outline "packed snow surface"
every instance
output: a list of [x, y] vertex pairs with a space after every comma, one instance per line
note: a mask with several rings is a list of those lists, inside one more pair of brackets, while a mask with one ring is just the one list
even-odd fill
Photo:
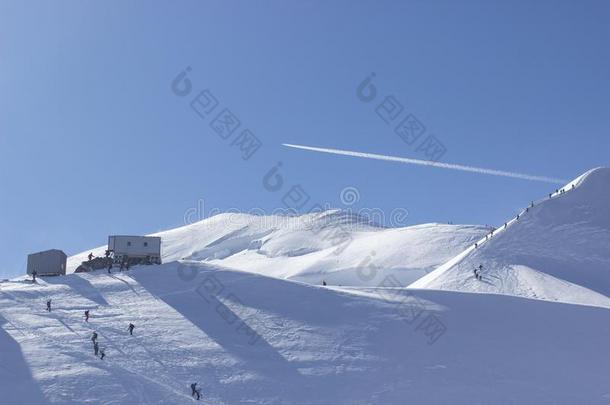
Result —
[[[15, 281], [2, 284], [0, 298], [0, 390], [4, 403], [178, 404], [191, 402], [189, 383], [200, 383], [205, 404], [403, 404], [407, 403], [454, 404], [585, 404], [607, 404], [610, 391], [610, 312], [606, 309], [515, 298], [507, 296], [389, 288], [328, 288], [222, 269], [209, 264], [171, 264], [135, 268], [126, 273], [108, 275], [103, 271], [42, 280], [37, 284]], [[90, 336], [95, 329], [107, 356], [103, 361], [94, 356]], [[45, 310], [46, 298], [53, 298], [52, 312]], [[91, 321], [84, 323], [83, 310], [91, 310]], [[136, 325], [133, 337], [126, 331], [130, 321]]]

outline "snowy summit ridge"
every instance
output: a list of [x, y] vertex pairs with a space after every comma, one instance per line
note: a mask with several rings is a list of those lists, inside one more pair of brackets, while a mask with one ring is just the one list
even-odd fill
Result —
[[[485, 227], [469, 225], [426, 224], [400, 228], [385, 228], [373, 222], [366, 216], [340, 210], [330, 210], [319, 213], [291, 216], [263, 216], [235, 213], [220, 214], [186, 226], [154, 234], [161, 237], [163, 246], [162, 257], [164, 263], [178, 260], [209, 263], [226, 267], [275, 277], [292, 279], [320, 285], [323, 280], [330, 284], [339, 285], [376, 286], [381, 280], [377, 278], [369, 280], [358, 275], [358, 269], [370, 261], [387, 273], [395, 276], [406, 286], [464, 249], [484, 234]], [[89, 250], [68, 258], [68, 272], [74, 271], [87, 257]], [[102, 255], [106, 247], [100, 247], [90, 251], [97, 255]]]
[[[538, 201], [519, 214], [519, 219], [511, 219], [506, 228], [500, 227], [496, 234], [488, 240], [479, 240], [479, 248], [470, 247], [458, 256], [412, 284], [412, 288], [440, 289], [457, 291], [497, 293], [564, 302], [609, 306], [610, 284], [610, 177], [610, 168], [602, 167], [590, 170], [551, 195]], [[473, 269], [483, 264], [483, 283], [472, 277]]]

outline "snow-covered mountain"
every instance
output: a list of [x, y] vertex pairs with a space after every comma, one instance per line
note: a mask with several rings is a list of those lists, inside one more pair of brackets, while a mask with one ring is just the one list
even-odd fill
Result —
[[[323, 280], [332, 285], [377, 286], [383, 275], [391, 274], [398, 278], [403, 285], [408, 285], [460, 252], [483, 236], [487, 230], [483, 227], [470, 225], [427, 224], [401, 228], [385, 228], [372, 224], [364, 217], [346, 211], [332, 210], [327, 212], [297, 216], [259, 216], [244, 214], [221, 214], [190, 225], [155, 234], [162, 238], [162, 262], [181, 260], [193, 262], [202, 262], [265, 275], [302, 281], [314, 284], [321, 284]], [[68, 258], [68, 272], [74, 271], [87, 257], [90, 250]], [[106, 247], [101, 247], [91, 250], [96, 255], [102, 255]]]
[[[596, 404], [610, 404], [610, 177], [610, 169], [600, 168], [586, 173], [550, 197], [542, 199], [485, 238], [489, 230], [480, 226], [430, 224], [394, 229], [380, 227], [348, 212], [334, 211], [297, 217], [224, 214], [159, 234], [163, 242], [163, 266], [135, 266], [127, 272], [100, 271], [45, 278], [34, 284], [22, 278], [0, 283], [0, 403], [13, 404], [181, 404], [192, 400], [189, 384], [199, 382], [205, 404]], [[107, 358], [93, 356], [91, 335], [95, 330]], [[89, 250], [68, 259], [72, 272], [88, 255]], [[482, 281], [473, 277], [473, 268], [483, 265]], [[134, 337], [126, 331], [130, 322], [136, 325]], [[52, 311], [45, 311], [46, 300], [52, 299]], [[89, 323], [84, 320], [84, 310], [91, 312]], [[91, 251], [102, 256], [105, 246]]]
[[[610, 208], [610, 168], [597, 168], [586, 173], [564, 187], [558, 192], [537, 202], [508, 223], [506, 227], [500, 227], [489, 240], [480, 240], [478, 248], [472, 247], [412, 284], [413, 288], [443, 289], [456, 291], [497, 293], [566, 302], [605, 306], [610, 307]], [[479, 281], [474, 277], [473, 270], [482, 265], [483, 280]]]

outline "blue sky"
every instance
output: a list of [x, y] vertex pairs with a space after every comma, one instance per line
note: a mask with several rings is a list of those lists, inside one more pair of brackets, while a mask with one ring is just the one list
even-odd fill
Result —
[[[426, 159], [415, 143], [408, 146], [376, 113], [377, 106], [390, 95], [404, 107], [401, 117], [412, 114], [427, 128], [420, 141], [432, 134], [447, 149], [441, 161], [570, 179], [593, 167], [608, 164], [610, 121], [610, 4], [604, 1], [470, 2], [436, 1], [162, 2], [0, 1], [0, 253], [3, 257], [0, 278], [24, 273], [27, 252], [59, 247], [70, 255], [106, 243], [108, 234], [153, 232], [182, 225], [186, 211], [203, 199], [205, 212], [231, 209], [272, 211], [283, 206], [283, 195], [297, 184], [311, 197], [301, 210], [306, 212], [315, 202], [343, 208], [339, 193], [346, 187], [357, 187], [360, 199], [352, 208], [408, 209], [407, 225], [428, 222], [499, 224], [531, 200], [549, 193], [552, 184], [291, 150], [280, 146], [283, 142]], [[210, 126], [215, 116], [227, 107], [242, 124], [225, 140]], [[202, 119], [189, 105], [206, 88], [218, 102], [216, 109]], [[237, 140], [247, 128], [263, 145], [246, 161]], [[357, 86], [374, 71], [377, 98], [367, 104], [357, 97]], [[278, 161], [284, 184], [277, 192], [263, 186], [263, 178]], [[171, 83], [188, 66], [191, 91], [187, 96], [176, 96]]]

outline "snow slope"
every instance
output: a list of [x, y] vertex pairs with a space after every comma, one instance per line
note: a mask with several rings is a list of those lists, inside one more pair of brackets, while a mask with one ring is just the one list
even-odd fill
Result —
[[[481, 240], [478, 248], [471, 247], [410, 286], [417, 288], [438, 289], [471, 292], [500, 293], [548, 300], [610, 307], [610, 191], [610, 168], [597, 168], [586, 173], [564, 187], [565, 192], [560, 192], [535, 203], [534, 207], [522, 212], [518, 220], [514, 219], [508, 223], [506, 229], [502, 226], [489, 241]], [[483, 281], [474, 279], [473, 269], [483, 264]]]
[[[26, 404], [179, 404], [191, 401], [189, 383], [198, 381], [206, 404], [496, 404], [610, 404], [610, 251], [610, 169], [595, 169], [566, 186], [567, 191], [537, 202], [486, 240], [484, 227], [429, 224], [397, 229], [381, 228], [347, 212], [333, 211], [296, 217], [266, 217], [232, 214], [219, 215], [194, 224], [157, 234], [163, 238], [163, 265], [134, 267], [128, 272], [108, 274], [104, 271], [41, 279], [36, 285], [22, 279], [0, 283], [0, 403]], [[108, 358], [101, 360], [93, 355], [90, 335], [95, 330]], [[88, 251], [68, 259], [72, 270], [87, 257]], [[483, 281], [474, 279], [472, 269], [483, 263]], [[44, 311], [46, 299], [53, 299], [53, 311]], [[127, 324], [135, 323], [135, 336], [128, 336]], [[91, 321], [84, 323], [83, 312], [90, 309]], [[104, 247], [94, 250], [95, 255], [103, 255]], [[324, 279], [330, 286], [318, 286]]]
[[[37, 284], [15, 281], [0, 284], [0, 392], [4, 404], [82, 403], [103, 404], [178, 404], [191, 402], [189, 383], [199, 381], [206, 404], [494, 404], [610, 404], [610, 313], [607, 309], [516, 298], [507, 296], [393, 288], [328, 288], [224, 269], [207, 264], [170, 264], [135, 268], [126, 273], [108, 275], [104, 271], [42, 280]], [[94, 329], [98, 332], [101, 346], [106, 348], [107, 358], [103, 361], [93, 356], [89, 336]], [[43, 309], [46, 298], [53, 298], [54, 308], [50, 314]], [[136, 324], [134, 337], [129, 337], [126, 329], [129, 322]], [[84, 323], [83, 310], [91, 309], [91, 322]], [[443, 328], [431, 329], [429, 319], [436, 319]]]
[[[163, 239], [162, 261], [169, 262], [182, 259], [197, 262], [204, 262], [275, 277], [298, 280], [314, 284], [321, 284], [324, 279], [328, 284], [341, 285], [375, 286], [375, 277], [371, 277], [370, 270], [362, 271], [364, 267], [395, 276], [406, 286], [460, 252], [487, 232], [485, 227], [466, 225], [427, 224], [401, 228], [385, 228], [371, 224], [363, 217], [344, 211], [333, 210], [320, 213], [293, 217], [285, 216], [258, 216], [243, 214], [221, 214], [187, 226], [155, 234]], [[74, 271], [87, 257], [89, 250], [68, 259], [68, 272]], [[103, 255], [105, 246], [92, 250], [95, 255]]]

